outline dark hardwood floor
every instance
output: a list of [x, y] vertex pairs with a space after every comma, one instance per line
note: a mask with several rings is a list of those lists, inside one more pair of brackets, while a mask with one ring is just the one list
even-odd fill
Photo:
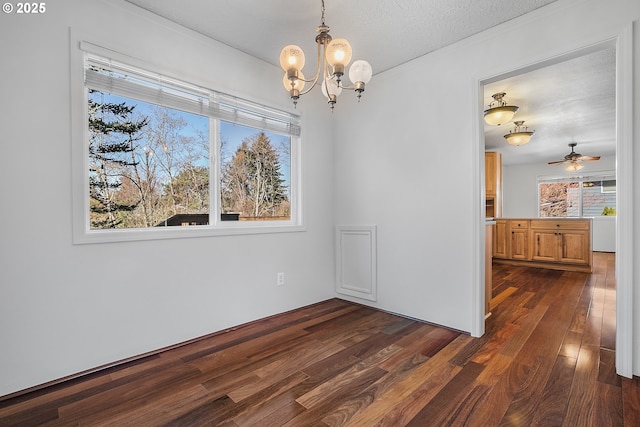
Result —
[[595, 253], [593, 274], [556, 271], [526, 267], [494, 266], [494, 295], [485, 335], [479, 340], [458, 332], [404, 318], [336, 299], [260, 321], [134, 362], [0, 402], [0, 426], [162, 426], [402, 426], [640, 426], [640, 379], [625, 379], [615, 375], [615, 287], [613, 254]]

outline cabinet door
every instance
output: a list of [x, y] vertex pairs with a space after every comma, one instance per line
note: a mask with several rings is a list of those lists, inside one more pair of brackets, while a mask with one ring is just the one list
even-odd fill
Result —
[[540, 261], [557, 261], [559, 257], [560, 233], [554, 230], [536, 230], [532, 231], [533, 247], [532, 259]]
[[508, 258], [508, 220], [496, 220], [493, 236], [493, 256], [499, 258]]
[[528, 252], [529, 240], [528, 242], [529, 230], [527, 229], [517, 229], [511, 228], [511, 242], [510, 250], [511, 248], [510, 257], [513, 259], [521, 259], [525, 260], [528, 259]]
[[485, 189], [487, 196], [496, 196], [496, 183], [497, 157], [495, 152], [486, 152], [485, 155]]
[[569, 263], [588, 264], [589, 262], [589, 234], [585, 231], [575, 231], [562, 231], [561, 236], [560, 261]]

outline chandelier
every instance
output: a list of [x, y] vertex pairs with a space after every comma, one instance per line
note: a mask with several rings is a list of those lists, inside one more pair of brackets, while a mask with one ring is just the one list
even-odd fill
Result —
[[487, 124], [497, 126], [509, 122], [513, 117], [520, 107], [514, 106], [508, 106], [503, 98], [507, 93], [501, 92], [492, 95], [494, 101], [491, 102], [488, 109], [484, 111], [484, 118]]
[[[348, 76], [354, 86], [344, 86], [343, 77], [346, 68], [352, 57], [352, 49], [348, 41], [343, 38], [333, 39], [329, 33], [330, 27], [325, 24], [325, 9], [324, 0], [322, 0], [321, 9], [321, 25], [317, 27], [317, 35], [315, 39], [317, 46], [317, 67], [315, 75], [311, 79], [306, 79], [302, 71], [305, 64], [305, 54], [298, 45], [288, 45], [283, 48], [280, 54], [280, 64], [285, 72], [283, 79], [283, 85], [290, 95], [295, 107], [300, 96], [310, 92], [320, 82], [322, 92], [327, 99], [332, 110], [343, 89], [354, 90], [359, 101], [366, 85], [372, 77], [372, 69], [369, 63], [363, 60], [355, 60], [349, 69]], [[310, 83], [310, 87], [306, 91], [304, 88], [306, 83]]]
[[528, 143], [535, 131], [528, 131], [528, 127], [524, 126], [524, 121], [514, 121], [514, 129], [510, 131], [504, 137], [510, 145], [519, 146]]

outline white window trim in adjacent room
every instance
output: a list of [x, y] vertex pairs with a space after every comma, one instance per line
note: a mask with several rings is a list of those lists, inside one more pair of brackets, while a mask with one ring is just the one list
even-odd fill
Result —
[[[582, 184], [583, 182], [596, 181], [603, 181], [616, 180], [616, 171], [601, 171], [599, 172], [594, 172], [582, 175], [572, 176], [538, 176], [536, 185], [537, 187], [537, 205], [538, 217], [540, 217], [540, 184], [563, 182], [576, 182]], [[584, 209], [583, 202], [583, 192], [580, 190], [580, 198], [579, 200], [581, 217]], [[575, 217], [566, 217], [569, 218], [577, 218]], [[565, 217], [557, 217], [561, 219]]]
[[[183, 82], [149, 70], [154, 69], [141, 61], [85, 41], [74, 40], [72, 36], [71, 57], [72, 156], [73, 240], [75, 244], [210, 236], [223, 235], [303, 231], [301, 202], [300, 143], [300, 121], [299, 116], [205, 88]], [[192, 227], [180, 227], [136, 228], [98, 230], [90, 228], [89, 221], [88, 112], [86, 107], [88, 100], [88, 87], [95, 89], [113, 90], [117, 94], [210, 117], [210, 189], [209, 224]], [[220, 172], [220, 148], [218, 126], [219, 120], [235, 123], [290, 136], [290, 195], [291, 211], [289, 220], [243, 221], [221, 221], [219, 213]], [[165, 83], [171, 88], [185, 91], [196, 96], [184, 97], [152, 88], [111, 79], [105, 75], [87, 70], [87, 64], [98, 64], [139, 75]]]

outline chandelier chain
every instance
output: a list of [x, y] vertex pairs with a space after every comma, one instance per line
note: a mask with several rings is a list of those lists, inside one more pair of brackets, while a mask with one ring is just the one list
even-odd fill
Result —
[[321, 3], [321, 25], [325, 26], [325, 5], [324, 0], [322, 0]]

